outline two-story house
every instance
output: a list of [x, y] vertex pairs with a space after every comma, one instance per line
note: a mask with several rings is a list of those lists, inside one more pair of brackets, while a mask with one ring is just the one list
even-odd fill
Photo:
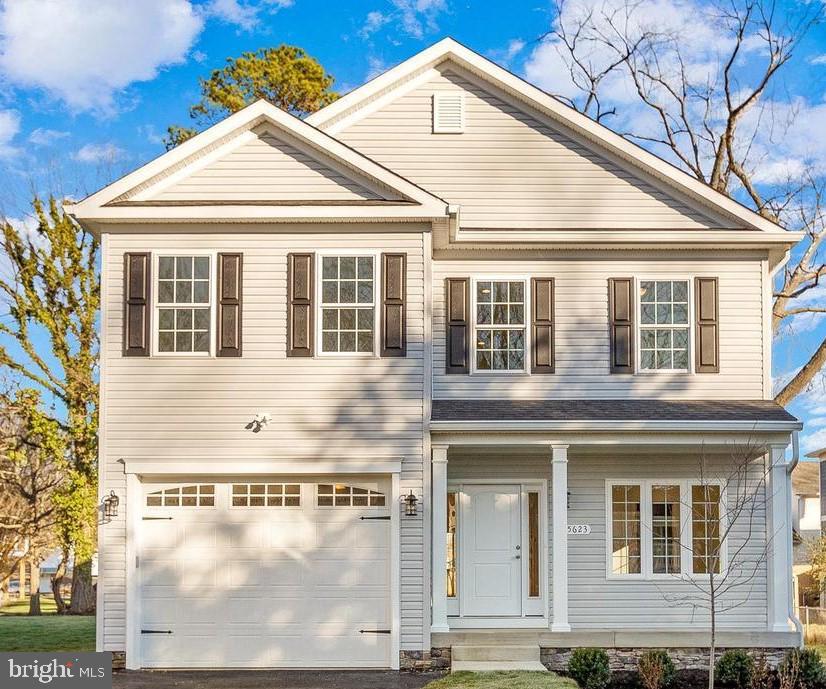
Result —
[[[445, 39], [302, 121], [260, 101], [66, 210], [102, 241], [100, 495], [117, 494], [121, 513], [100, 529], [98, 647], [124, 655], [127, 667], [399, 667], [434, 658], [474, 658], [468, 647], [531, 648], [535, 661], [574, 646], [695, 648], [709, 643], [698, 583], [747, 559], [754, 569], [745, 586], [727, 588], [718, 641], [723, 646], [782, 648], [800, 643], [791, 607], [790, 477], [799, 422], [771, 401], [771, 281], [799, 239], [450, 39]], [[759, 457], [738, 478], [759, 489], [760, 505], [728, 526], [732, 459], [758, 448]], [[708, 558], [725, 534], [722, 559]]]

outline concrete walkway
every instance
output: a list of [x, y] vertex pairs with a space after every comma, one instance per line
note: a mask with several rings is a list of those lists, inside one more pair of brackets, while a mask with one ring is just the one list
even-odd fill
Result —
[[126, 671], [114, 673], [114, 688], [119, 689], [410, 689], [418, 689], [443, 675], [436, 673], [415, 673], [391, 671], [344, 671], [287, 670], [275, 671], [222, 670], [218, 671], [176, 671], [172, 672]]

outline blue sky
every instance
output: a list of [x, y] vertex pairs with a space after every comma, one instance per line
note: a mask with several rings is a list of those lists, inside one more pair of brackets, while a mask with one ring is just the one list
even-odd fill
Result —
[[[335, 76], [337, 89], [344, 93], [448, 34], [547, 90], [564, 95], [571, 93], [569, 80], [552, 45], [539, 40], [557, 18], [548, 0], [473, 1], [469, 0], [217, 0], [0, 0], [0, 212], [25, 229], [27, 203], [33, 192], [82, 196], [163, 152], [161, 138], [169, 124], [188, 124], [188, 107], [198, 99], [197, 80], [241, 52], [287, 42], [305, 48]], [[826, 170], [826, 26], [816, 26], [798, 48], [777, 86], [768, 96], [783, 112], [795, 114], [795, 125], [784, 132], [781, 141], [765, 142], [764, 183], [805, 163]], [[707, 0], [646, 0], [648, 17], [664, 25], [678, 26], [699, 68], [707, 62], [719, 28], [703, 21], [701, 11]], [[774, 375], [781, 379], [800, 366], [826, 334], [826, 325], [818, 315], [794, 319], [776, 343]], [[791, 410], [807, 420], [804, 450], [826, 446], [826, 397], [821, 379], [810, 392], [794, 404]], [[621, 80], [608, 86], [620, 113], [610, 125], [618, 129], [646, 118]], [[802, 6], [795, 0], [778, 1], [780, 13]], [[606, 0], [568, 0], [568, 7], [591, 5]], [[824, 304], [824, 290], [817, 290], [809, 299]]]

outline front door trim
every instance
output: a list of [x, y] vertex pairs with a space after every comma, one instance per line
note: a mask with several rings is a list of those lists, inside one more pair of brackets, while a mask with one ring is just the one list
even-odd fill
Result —
[[[473, 627], [484, 628], [488, 627], [543, 628], [548, 626], [549, 614], [548, 610], [549, 568], [549, 542], [548, 479], [531, 479], [502, 477], [493, 479], [448, 479], [447, 492], [462, 493], [465, 486], [486, 485], [519, 486], [521, 491], [522, 559], [522, 614], [514, 616], [471, 617], [465, 615], [461, 605], [462, 529], [462, 500], [458, 500], [456, 564], [457, 572], [457, 596], [447, 599], [448, 622], [451, 628]], [[539, 492], [539, 561], [540, 597], [528, 598], [527, 517], [527, 492]]]

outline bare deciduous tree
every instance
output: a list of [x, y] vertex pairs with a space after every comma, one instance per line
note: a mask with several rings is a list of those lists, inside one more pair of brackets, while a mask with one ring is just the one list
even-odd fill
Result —
[[664, 600], [674, 607], [690, 608], [693, 614], [707, 615], [709, 624], [708, 687], [713, 689], [719, 618], [748, 603], [756, 588], [765, 586], [764, 573], [774, 534], [766, 532], [766, 512], [773, 488], [769, 479], [772, 468], [765, 448], [749, 443], [733, 447], [727, 456], [708, 456], [705, 451], [700, 453], [696, 475], [692, 480], [692, 494], [680, 501], [680, 513], [688, 517], [679, 520], [680, 531], [687, 529], [688, 537], [678, 539], [681, 554], [685, 551], [691, 563], [688, 573], [682, 569], [672, 577], [681, 584], [678, 591], [664, 587], [660, 588]]
[[[24, 391], [14, 397], [7, 395], [0, 398], [0, 579], [4, 579], [12, 573], [24, 556], [38, 573], [40, 564], [55, 543], [55, 530], [59, 521], [53, 497], [64, 481], [66, 461], [54, 453], [41, 429], [25, 422], [20, 412], [21, 406], [30, 403], [31, 391]], [[40, 614], [39, 583], [33, 575], [29, 614]]]
[[[714, 47], [698, 48], [695, 38], [672, 26], [661, 26], [646, 12], [652, 5], [644, 0], [556, 0], [557, 17], [551, 30], [540, 38], [557, 53], [568, 72], [573, 90], [553, 94], [568, 104], [599, 122], [613, 127], [623, 136], [660, 153], [715, 190], [752, 207], [760, 216], [806, 235], [775, 288], [772, 325], [776, 335], [796, 315], [826, 313], [826, 306], [806, 298], [826, 274], [826, 264], [820, 252], [826, 235], [826, 181], [823, 170], [807, 160], [804, 169], [785, 172], [768, 181], [760, 168], [768, 163], [774, 143], [780, 142], [794, 121], [796, 110], [791, 99], [780, 102], [767, 97], [771, 89], [781, 85], [782, 72], [810, 27], [825, 17], [822, 3], [800, 3], [780, 9], [773, 0], [717, 0], [696, 7], [706, 25], [714, 28]], [[787, 404], [808, 388], [826, 363], [826, 338], [776, 395], [777, 402]], [[609, 95], [621, 86], [633, 92], [644, 116], [629, 121], [623, 117]]]

